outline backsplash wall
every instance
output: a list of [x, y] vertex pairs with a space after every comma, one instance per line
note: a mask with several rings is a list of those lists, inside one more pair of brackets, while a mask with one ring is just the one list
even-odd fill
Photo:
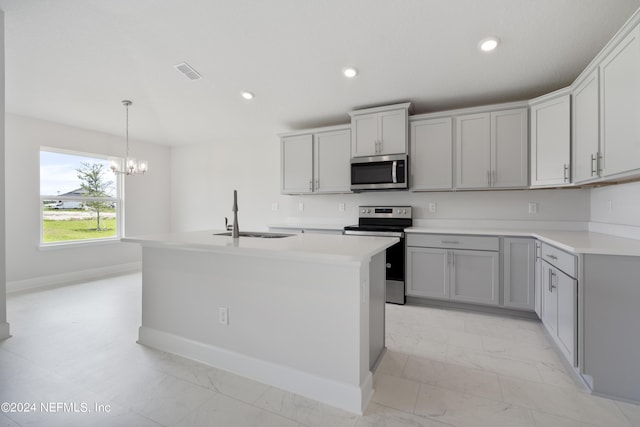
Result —
[[[586, 223], [589, 219], [590, 200], [589, 190], [579, 189], [549, 190], [478, 191], [458, 192], [371, 192], [354, 194], [290, 196], [286, 204], [288, 218], [292, 221], [306, 222], [310, 219], [320, 219], [324, 218], [352, 222], [358, 218], [357, 208], [361, 205], [408, 205], [414, 207], [414, 219], [419, 223], [437, 223], [441, 225], [452, 219], [461, 224], [467, 221], [496, 221], [497, 226], [506, 221], [514, 222], [525, 221], [550, 222], [566, 221]], [[529, 203], [535, 203], [537, 213], [529, 213]], [[436, 213], [429, 210], [429, 204], [435, 204]], [[345, 203], [345, 212], [340, 212], [341, 203]], [[304, 211], [299, 211], [302, 202]]]
[[[239, 190], [239, 223], [241, 229], [265, 230], [269, 225], [290, 222], [322, 222], [346, 225], [357, 221], [359, 205], [410, 205], [415, 208], [414, 217], [419, 221], [448, 221], [453, 219], [465, 222], [480, 220], [504, 222], [540, 221], [538, 228], [552, 222], [571, 222], [585, 230], [590, 217], [590, 189], [443, 192], [414, 193], [409, 191], [314, 195], [280, 195], [280, 145], [278, 137], [271, 136], [262, 140], [262, 144], [246, 144], [241, 143], [174, 147], [171, 154], [172, 168], [172, 189], [171, 194], [172, 230], [223, 229], [225, 216], [231, 219], [232, 189]], [[529, 203], [537, 203], [537, 214], [528, 214]], [[428, 209], [429, 203], [436, 203], [436, 213], [431, 213]], [[341, 203], [345, 208], [344, 213], [340, 209]]]
[[634, 182], [597, 188], [592, 188], [591, 193], [590, 209], [591, 215], [590, 230], [602, 232], [640, 239], [640, 182]]

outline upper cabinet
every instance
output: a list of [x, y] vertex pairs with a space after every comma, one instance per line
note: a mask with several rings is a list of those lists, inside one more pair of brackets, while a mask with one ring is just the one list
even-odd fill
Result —
[[607, 54], [599, 65], [601, 129], [600, 152], [598, 169], [604, 177], [627, 175], [631, 172], [640, 173], [640, 26], [636, 26], [630, 33]]
[[571, 110], [571, 99], [569, 91], [565, 89], [531, 101], [531, 183], [531, 187], [554, 186], [570, 185]]
[[410, 158], [411, 190], [418, 191], [451, 190], [453, 186], [453, 119], [449, 117], [410, 121], [410, 138], [411, 154]]
[[456, 116], [456, 189], [509, 188], [520, 188], [528, 186], [528, 132], [527, 107], [507, 110], [486, 112]]
[[349, 113], [351, 117], [352, 138], [351, 143], [351, 157], [357, 157], [394, 154], [406, 154], [408, 147], [408, 111], [410, 107], [410, 103], [399, 104], [354, 111]]
[[600, 156], [599, 141], [600, 137], [599, 71], [597, 67], [591, 74], [578, 83], [573, 92], [572, 98], [573, 102], [572, 117], [573, 140], [572, 145], [573, 182], [577, 184], [600, 178]]
[[281, 135], [281, 193], [286, 194], [333, 193], [345, 193], [350, 192], [350, 149], [351, 131], [348, 126], [317, 129], [306, 133]]

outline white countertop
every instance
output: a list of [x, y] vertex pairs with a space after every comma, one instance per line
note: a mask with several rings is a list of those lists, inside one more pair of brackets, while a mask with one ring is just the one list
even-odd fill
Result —
[[491, 229], [441, 228], [433, 228], [413, 227], [405, 229], [406, 233], [429, 234], [452, 234], [475, 235], [488, 235], [512, 237], [532, 237], [557, 247], [576, 254], [590, 254], [632, 256], [640, 256], [640, 240], [620, 237], [599, 233], [584, 231], [538, 230]]
[[371, 257], [398, 242], [399, 238], [311, 234], [297, 234], [284, 238], [262, 238], [242, 237], [235, 239], [229, 236], [213, 235], [224, 231], [218, 230], [206, 230], [191, 232], [171, 233], [129, 237], [121, 239], [123, 242], [138, 243], [146, 247], [175, 248], [230, 254], [252, 256], [262, 256], [314, 261], [321, 262], [346, 263], [366, 261]]
[[313, 223], [293, 222], [269, 224], [268, 227], [270, 229], [290, 229], [295, 230], [300, 229], [315, 230], [338, 231], [342, 231], [346, 225], [350, 225], [357, 224], [357, 219], [355, 222], [351, 222], [347, 224], [325, 223]]

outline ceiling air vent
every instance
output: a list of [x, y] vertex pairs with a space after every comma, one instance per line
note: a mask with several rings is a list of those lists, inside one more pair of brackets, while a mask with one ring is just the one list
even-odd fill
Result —
[[188, 78], [191, 80], [197, 80], [202, 78], [202, 77], [195, 69], [185, 62], [173, 66]]

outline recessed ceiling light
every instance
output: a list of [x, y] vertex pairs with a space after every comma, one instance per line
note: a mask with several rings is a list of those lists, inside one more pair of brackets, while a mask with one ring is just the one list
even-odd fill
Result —
[[342, 71], [344, 76], [348, 78], [353, 78], [357, 76], [358, 75], [358, 71], [357, 69], [352, 67], [347, 67], [349, 68], [344, 68]]
[[241, 91], [241, 95], [244, 99], [249, 100], [253, 99], [255, 95], [251, 92], [247, 91], [243, 91], [242, 93]]
[[479, 49], [485, 52], [490, 52], [494, 50], [498, 45], [499, 43], [499, 39], [494, 37], [490, 37], [484, 39], [479, 42]]

